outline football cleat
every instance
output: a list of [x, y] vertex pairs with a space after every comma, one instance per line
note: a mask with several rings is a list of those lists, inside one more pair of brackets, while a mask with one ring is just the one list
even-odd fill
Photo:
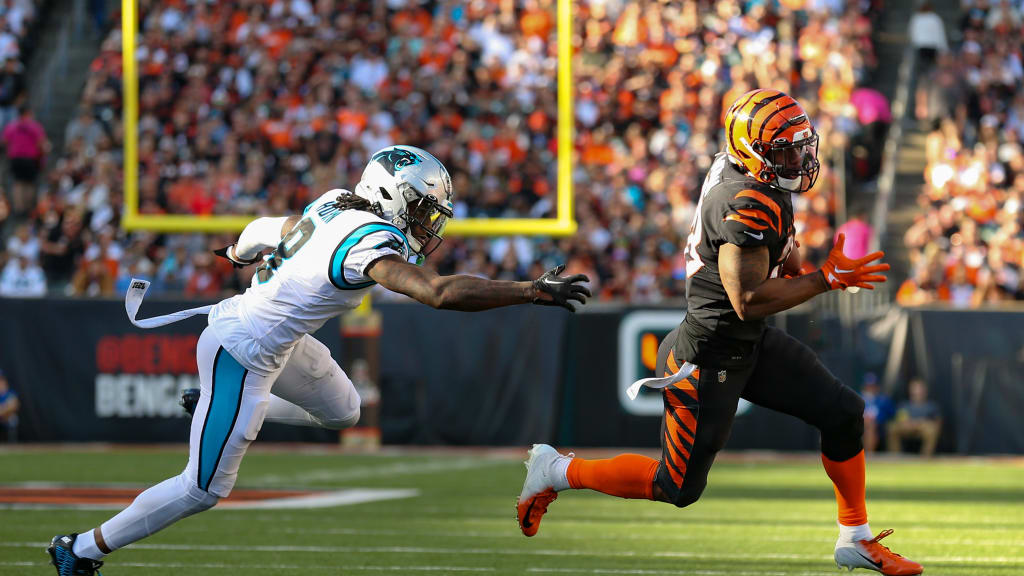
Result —
[[102, 576], [98, 571], [104, 562], [86, 558], [77, 557], [73, 552], [73, 545], [78, 535], [74, 533], [67, 535], [58, 535], [54, 537], [46, 550], [51, 558], [51, 564], [55, 566], [58, 576]]
[[909, 576], [923, 574], [923, 567], [919, 564], [909, 560], [893, 552], [879, 542], [883, 539], [894, 532], [890, 529], [883, 531], [871, 540], [861, 540], [854, 542], [841, 542], [836, 545], [834, 557], [837, 565], [840, 569], [844, 567], [851, 571], [855, 568], [862, 568], [875, 571], [887, 576]]
[[179, 404], [188, 414], [190, 417], [194, 415], [194, 412], [200, 398], [200, 389], [196, 388], [191, 388], [183, 391], [180, 399]]
[[530, 451], [526, 463], [527, 473], [521, 494], [517, 501], [517, 519], [521, 530], [525, 536], [530, 537], [536, 534], [539, 528], [539, 524], [548, 507], [557, 497], [557, 493], [554, 489], [554, 481], [555, 465], [558, 460], [566, 457], [559, 453], [551, 446], [544, 444], [535, 444]]

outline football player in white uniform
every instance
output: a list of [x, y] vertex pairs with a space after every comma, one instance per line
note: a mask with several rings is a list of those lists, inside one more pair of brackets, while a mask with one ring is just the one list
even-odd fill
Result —
[[573, 310], [573, 301], [583, 303], [590, 294], [583, 275], [560, 277], [561, 265], [532, 282], [494, 281], [466, 275], [442, 276], [409, 261], [426, 257], [440, 245], [447, 220], [452, 217], [452, 184], [446, 168], [427, 151], [407, 146], [392, 146], [373, 154], [354, 192], [333, 189], [309, 205], [301, 216], [256, 219], [248, 225], [234, 245], [217, 252], [240, 266], [255, 263], [268, 248], [248, 290], [215, 305], [196, 347], [201, 390], [191, 425], [189, 460], [184, 472], [142, 492], [128, 508], [87, 533], [54, 536], [48, 551], [59, 576], [94, 575], [107, 554], [154, 533], [187, 516], [209, 509], [231, 492], [244, 454], [265, 421], [339, 429], [354, 425], [360, 417], [359, 397], [352, 383], [324, 345], [310, 335], [331, 318], [356, 307], [375, 283], [436, 308], [473, 311], [526, 303], [561, 306]]

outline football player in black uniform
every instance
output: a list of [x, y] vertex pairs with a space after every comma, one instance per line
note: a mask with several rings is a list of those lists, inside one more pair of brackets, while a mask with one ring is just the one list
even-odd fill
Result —
[[521, 529], [528, 537], [536, 533], [541, 518], [559, 490], [587, 488], [616, 496], [664, 501], [683, 508], [697, 501], [705, 487], [710, 466], [728, 439], [739, 398], [800, 418], [820, 430], [822, 461], [836, 491], [840, 534], [833, 554], [839, 567], [870, 569], [889, 576], [921, 574], [922, 566], [892, 552], [880, 542], [891, 530], [873, 536], [868, 525], [865, 500], [863, 433], [863, 399], [829, 372], [808, 347], [775, 327], [766, 327], [765, 318], [833, 289], [873, 288], [872, 283], [885, 281], [880, 251], [855, 260], [844, 255], [841, 234], [822, 269], [802, 276], [794, 235], [792, 195], [810, 190], [820, 170], [817, 155], [818, 136], [798, 101], [775, 89], [758, 89], [741, 96], [725, 116], [726, 151], [717, 156], [706, 177], [686, 248], [688, 285], [685, 321], [660, 344], [657, 370], [664, 378], [648, 380], [645, 385], [663, 389], [664, 407], [661, 461], [629, 453], [606, 460], [588, 460], [561, 455], [548, 445], [535, 445], [529, 454], [527, 477], [516, 508]]

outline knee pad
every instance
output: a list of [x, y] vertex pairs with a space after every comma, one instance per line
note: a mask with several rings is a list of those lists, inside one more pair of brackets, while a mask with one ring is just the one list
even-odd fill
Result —
[[684, 482], [683, 489], [680, 490], [672, 502], [676, 507], [683, 508], [695, 503], [699, 500], [706, 486], [706, 483], [694, 485]]
[[218, 503], [220, 498], [214, 494], [200, 489], [197, 485], [191, 484], [187, 491], [187, 495], [190, 502], [190, 513], [197, 513], [212, 508]]
[[328, 415], [324, 417], [318, 417], [322, 426], [328, 429], [339, 430], [355, 426], [359, 421], [361, 414], [360, 408], [358, 402], [353, 409], [349, 409], [343, 413]]
[[667, 468], [665, 462], [661, 462], [655, 478], [656, 487], [661, 491], [668, 501], [677, 507], [682, 508], [686, 507], [698, 501], [702, 494], [706, 485], [706, 479], [702, 482], [689, 478], [684, 477], [684, 479], [682, 487], [676, 485]]
[[195, 477], [187, 470], [177, 477], [178, 488], [184, 496], [187, 503], [188, 510], [187, 515], [189, 515], [203, 511], [213, 507], [219, 502], [220, 497], [212, 493], [199, 488]]
[[829, 407], [827, 411], [827, 417], [823, 420], [826, 424], [820, 427], [821, 434], [822, 450], [826, 457], [834, 461], [844, 461], [854, 456], [863, 449], [864, 421], [863, 417], [865, 404], [860, 395], [845, 385], [840, 385], [840, 391], [833, 406]]

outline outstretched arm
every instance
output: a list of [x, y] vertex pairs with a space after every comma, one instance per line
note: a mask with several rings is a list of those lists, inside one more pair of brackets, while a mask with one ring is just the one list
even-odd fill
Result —
[[477, 311], [512, 305], [531, 303], [546, 305], [560, 305], [574, 312], [570, 299], [582, 303], [591, 295], [589, 290], [579, 283], [589, 281], [583, 274], [566, 277], [557, 276], [565, 266], [560, 266], [532, 282], [495, 281], [466, 275], [441, 276], [432, 270], [412, 264], [395, 255], [389, 255], [372, 262], [367, 268], [365, 274], [385, 288], [408, 296], [433, 308], [466, 311]]
[[872, 283], [886, 281], [885, 277], [876, 273], [890, 269], [888, 264], [867, 265], [885, 255], [880, 251], [855, 260], [846, 257], [842, 251], [845, 239], [841, 233], [824, 266], [817, 272], [792, 278], [768, 278], [770, 267], [768, 246], [749, 247], [745, 248], [732, 244], [723, 244], [719, 250], [718, 264], [720, 277], [734, 309], [741, 320], [752, 320], [762, 318], [796, 306], [831, 289], [844, 289], [853, 287], [873, 289]]
[[230, 259], [238, 268], [255, 263], [262, 251], [276, 247], [280, 241], [294, 226], [302, 217], [294, 215], [287, 217], [264, 217], [258, 218], [249, 223], [243, 231], [235, 244], [215, 251], [215, 254]]

